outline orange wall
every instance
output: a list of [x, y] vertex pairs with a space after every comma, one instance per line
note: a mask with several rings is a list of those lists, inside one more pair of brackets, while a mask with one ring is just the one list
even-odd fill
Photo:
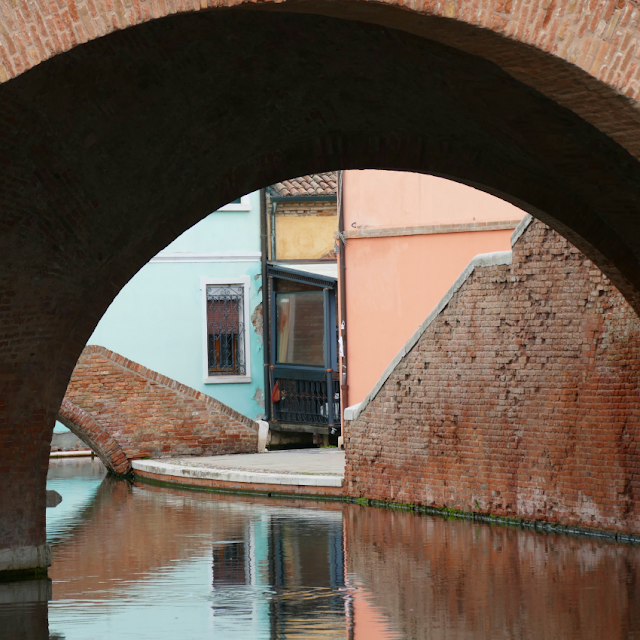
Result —
[[475, 189], [446, 179], [413, 173], [371, 170], [360, 170], [343, 172], [343, 213], [347, 232], [359, 227], [393, 227], [519, 220], [525, 213], [507, 202]]
[[[400, 349], [436, 305], [473, 257], [481, 253], [509, 250], [512, 229], [372, 238], [348, 238], [345, 252], [347, 305], [348, 405], [362, 401]], [[343, 207], [346, 229], [350, 231], [361, 226], [369, 228], [388, 228], [442, 224], [465, 224], [477, 222], [518, 221], [525, 213], [503, 201], [471, 188], [443, 179], [407, 173], [365, 170], [345, 172], [343, 180]]]

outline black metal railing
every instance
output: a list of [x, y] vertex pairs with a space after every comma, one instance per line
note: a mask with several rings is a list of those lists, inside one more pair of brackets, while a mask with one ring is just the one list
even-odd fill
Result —
[[339, 381], [333, 381], [333, 420], [329, 421], [329, 404], [327, 396], [327, 381], [321, 381], [277, 379], [280, 400], [273, 403], [273, 414], [275, 419], [280, 422], [324, 425], [331, 424], [340, 425], [340, 388]]

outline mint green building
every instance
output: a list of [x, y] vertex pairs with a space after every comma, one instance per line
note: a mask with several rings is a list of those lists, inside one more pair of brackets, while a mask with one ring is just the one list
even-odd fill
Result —
[[214, 397], [253, 420], [264, 416], [264, 386], [262, 328], [262, 300], [259, 192], [255, 192], [211, 214], [183, 234], [146, 264], [117, 296], [94, 331], [88, 343], [103, 346], [149, 368]]

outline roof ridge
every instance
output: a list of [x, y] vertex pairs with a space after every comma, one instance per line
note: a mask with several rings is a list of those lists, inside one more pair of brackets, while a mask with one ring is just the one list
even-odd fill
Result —
[[337, 171], [331, 171], [327, 172], [314, 173], [286, 179], [271, 185], [270, 190], [280, 197], [313, 196], [333, 196], [337, 195]]

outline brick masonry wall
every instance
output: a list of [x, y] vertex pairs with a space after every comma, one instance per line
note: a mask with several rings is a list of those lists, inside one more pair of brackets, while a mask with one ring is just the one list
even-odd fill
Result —
[[640, 399], [637, 388], [640, 369], [640, 326], [636, 314], [603, 274], [573, 246], [542, 223], [534, 221], [514, 246], [512, 264], [477, 268], [393, 372], [372, 402], [346, 428], [346, 488], [348, 495], [546, 521], [567, 525], [640, 534], [640, 452]]
[[129, 460], [145, 457], [157, 458], [190, 455], [209, 455], [256, 452], [257, 448], [257, 424], [213, 398], [148, 369], [102, 347], [89, 345], [83, 352], [73, 372], [59, 416], [62, 422], [89, 444], [110, 468], [118, 473], [126, 473], [131, 469]]
[[276, 211], [276, 217], [285, 216], [337, 216], [337, 202], [288, 202], [279, 202]]
[[[133, 470], [129, 459], [118, 442], [98, 420], [98, 416], [91, 415], [65, 397], [62, 403], [57, 417], [59, 421], [70, 429], [72, 433], [82, 440], [89, 448], [97, 454], [107, 469], [118, 475], [127, 475]], [[125, 397], [120, 399], [121, 403], [126, 401]]]

